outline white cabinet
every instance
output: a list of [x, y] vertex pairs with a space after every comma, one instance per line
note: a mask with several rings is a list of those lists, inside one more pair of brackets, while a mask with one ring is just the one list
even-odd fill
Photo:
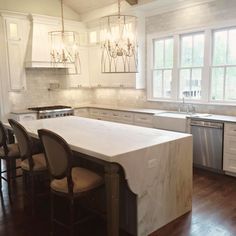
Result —
[[29, 24], [26, 20], [22, 19], [18, 19], [13, 17], [9, 17], [5, 16], [4, 18], [5, 24], [5, 31], [7, 43], [7, 52], [8, 68], [9, 84], [10, 90], [15, 91], [25, 90], [26, 88], [26, 79], [24, 63], [26, 53], [28, 34], [29, 36]]
[[153, 115], [148, 114], [144, 114], [136, 113], [138, 114], [134, 114], [134, 124], [140, 126], [148, 127], [152, 128], [153, 126]]
[[[140, 126], [153, 128], [153, 115], [151, 114], [136, 113], [127, 111], [122, 111], [111, 109], [92, 108], [88, 108], [85, 113], [84, 109], [86, 109], [87, 108], [83, 108], [79, 109], [75, 109], [75, 115], [81, 116], [88, 117], [95, 119], [110, 121], [115, 122], [127, 124], [130, 124]], [[86, 113], [88, 112], [89, 114]]]
[[140, 78], [138, 74], [134, 73], [101, 73], [101, 56], [102, 50], [101, 52], [101, 47], [97, 45], [93, 46], [89, 46], [89, 63], [90, 81], [91, 87], [96, 87], [127, 88], [137, 88], [137, 86], [136, 82], [138, 82]]
[[224, 144], [223, 163], [223, 170], [231, 173], [236, 174], [236, 124], [230, 123], [225, 123], [224, 130]]
[[37, 118], [37, 114], [35, 113], [11, 113], [10, 116], [10, 118], [15, 119], [15, 120], [20, 122], [23, 121], [36, 120]]
[[71, 74], [67, 76], [65, 87], [68, 88], [88, 88], [90, 87], [89, 74], [89, 69], [88, 52], [88, 48], [84, 46], [85, 47], [80, 47], [78, 48], [80, 60], [80, 70], [79, 74]]
[[76, 108], [78, 109], [74, 109], [74, 115], [76, 116], [88, 118], [90, 117], [88, 108]]

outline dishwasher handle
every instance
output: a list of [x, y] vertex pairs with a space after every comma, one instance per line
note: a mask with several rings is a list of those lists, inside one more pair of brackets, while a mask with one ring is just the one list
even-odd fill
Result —
[[223, 123], [216, 122], [200, 121], [191, 120], [190, 125], [191, 126], [195, 126], [209, 128], [223, 129]]

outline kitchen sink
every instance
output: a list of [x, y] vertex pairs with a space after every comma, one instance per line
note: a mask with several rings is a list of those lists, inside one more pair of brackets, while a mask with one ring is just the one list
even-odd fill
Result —
[[204, 113], [205, 114], [197, 113], [177, 112], [173, 112], [175, 111], [171, 112], [165, 112], [157, 114], [154, 115], [154, 127], [160, 129], [175, 131], [180, 132], [187, 132], [187, 118], [190, 117], [207, 117], [212, 115], [208, 114]]

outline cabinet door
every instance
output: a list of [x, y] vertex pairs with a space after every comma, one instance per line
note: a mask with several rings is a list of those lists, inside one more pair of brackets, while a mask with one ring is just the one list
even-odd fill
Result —
[[27, 22], [23, 20], [20, 20], [8, 18], [5, 21], [6, 28], [7, 46], [8, 65], [9, 73], [9, 80], [10, 90], [22, 90], [26, 89], [26, 81], [25, 83], [26, 78], [25, 74], [24, 61], [25, 57], [28, 32]]
[[102, 52], [100, 46], [90, 46], [89, 51], [89, 64], [90, 78], [90, 82], [92, 87], [111, 87], [118, 88], [116, 87], [127, 88], [131, 88], [135, 87], [136, 79], [136, 74], [134, 73], [102, 73], [101, 70], [101, 56]]
[[67, 81], [67, 87], [70, 88], [90, 87], [89, 73], [88, 62], [88, 48], [86, 47], [79, 47], [78, 49], [79, 53], [80, 63], [80, 69], [79, 74], [71, 75], [69, 75], [69, 77]]

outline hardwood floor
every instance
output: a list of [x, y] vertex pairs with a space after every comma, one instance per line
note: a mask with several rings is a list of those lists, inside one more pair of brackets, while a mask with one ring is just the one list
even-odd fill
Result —
[[185, 215], [152, 234], [152, 236], [189, 236], [187, 235], [196, 236], [231, 236], [236, 235], [236, 178], [212, 173], [205, 170], [195, 169], [193, 179], [193, 207], [192, 212]]
[[[151, 236], [208, 236], [231, 236], [236, 235], [236, 178], [216, 174], [202, 170], [196, 169], [194, 170], [193, 185], [193, 211], [190, 213], [183, 216], [152, 234]], [[0, 210], [0, 236], [48, 236], [50, 227], [49, 208], [49, 200], [45, 199], [39, 202], [39, 206], [37, 212], [37, 216], [32, 217], [30, 213], [30, 209], [24, 209], [23, 204], [23, 197], [21, 189], [22, 187], [19, 180], [14, 187], [13, 203], [10, 203], [8, 197], [5, 183], [3, 187]], [[96, 218], [79, 227], [78, 232], [82, 236], [105, 236], [105, 223]], [[55, 235], [67, 235], [63, 230], [58, 228], [58, 233]], [[120, 235], [126, 236], [125, 232]]]

